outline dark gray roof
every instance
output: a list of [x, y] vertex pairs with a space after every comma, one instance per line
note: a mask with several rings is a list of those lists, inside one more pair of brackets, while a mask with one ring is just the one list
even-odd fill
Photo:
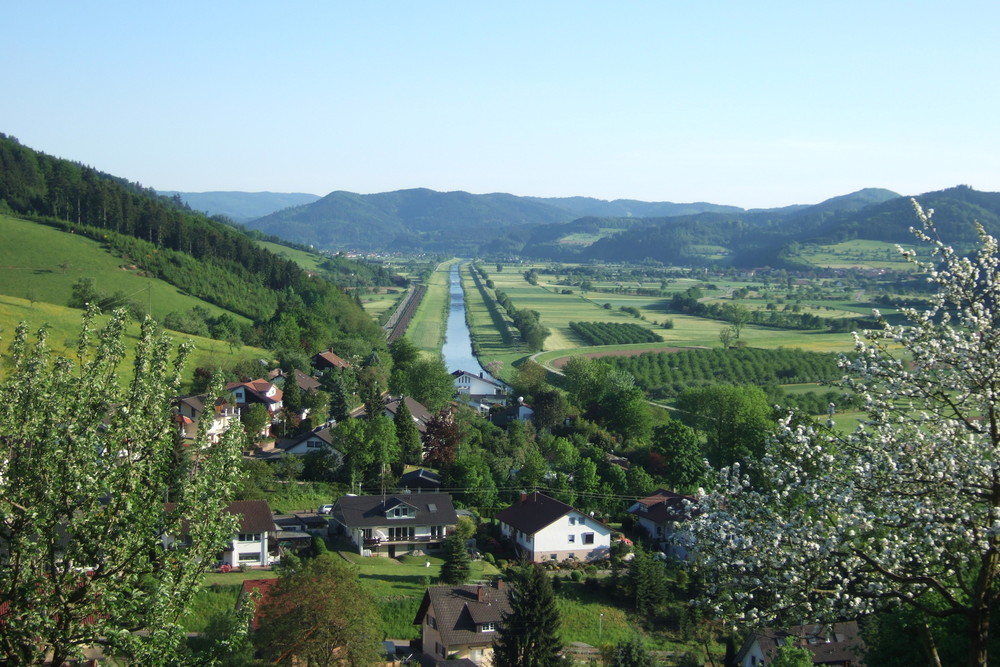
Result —
[[496, 514], [497, 519], [526, 534], [533, 534], [571, 512], [575, 510], [572, 506], [535, 491]]
[[225, 510], [230, 513], [241, 516], [240, 532], [246, 533], [267, 532], [276, 530], [271, 511], [266, 500], [246, 500], [232, 502]]
[[863, 657], [865, 646], [860, 636], [858, 626], [855, 621], [831, 624], [811, 624], [791, 627], [787, 630], [766, 629], [751, 635], [737, 655], [738, 659], [746, 654], [756, 639], [768, 665], [773, 660], [780, 646], [791, 640], [797, 646], [805, 647], [814, 655], [813, 664], [821, 664], [850, 665], [854, 667], [864, 667]]
[[428, 588], [413, 624], [422, 624], [428, 610], [432, 607], [438, 630], [444, 643], [450, 647], [458, 645], [479, 645], [492, 643], [495, 632], [485, 633], [479, 632], [477, 626], [486, 623], [500, 623], [504, 614], [510, 614], [510, 608], [506, 591], [484, 585], [467, 585], [463, 586], [438, 586]]
[[[359, 496], [343, 496], [337, 502], [332, 512], [332, 517], [340, 523], [350, 528], [379, 527], [389, 525], [395, 526], [418, 525], [451, 525], [457, 523], [457, 517], [451, 497], [445, 493], [398, 494]], [[402, 518], [387, 518], [384, 512], [401, 504], [405, 504], [415, 509], [414, 516]]]
[[418, 486], [425, 488], [432, 486], [440, 487], [442, 483], [442, 479], [440, 475], [432, 471], [423, 468], [419, 468], [401, 475], [399, 482], [399, 486], [405, 488], [412, 486]]
[[276, 444], [276, 448], [281, 449], [286, 451], [305, 441], [314, 437], [320, 439], [328, 445], [333, 446], [333, 440], [331, 430], [328, 425], [322, 425], [312, 430], [287, 439], [283, 439]]

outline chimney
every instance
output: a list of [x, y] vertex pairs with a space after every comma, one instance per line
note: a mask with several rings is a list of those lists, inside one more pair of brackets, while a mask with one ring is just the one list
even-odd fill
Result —
[[477, 602], [485, 602], [485, 588], [481, 583], [477, 587]]
[[525, 503], [527, 501], [527, 497], [528, 495], [526, 491], [522, 491], [521, 494], [521, 503]]
[[496, 587], [498, 591], [503, 591], [504, 589], [504, 582], [502, 578], [498, 578], [496, 582]]

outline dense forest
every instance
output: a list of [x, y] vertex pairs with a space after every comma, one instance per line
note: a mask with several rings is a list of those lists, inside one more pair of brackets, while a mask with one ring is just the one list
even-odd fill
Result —
[[385, 345], [380, 330], [349, 295], [327, 281], [310, 275], [294, 262], [278, 257], [235, 228], [192, 211], [177, 197], [163, 197], [148, 188], [70, 161], [49, 156], [21, 145], [16, 139], [0, 134], [0, 211], [96, 239], [143, 270], [195, 296], [253, 320], [255, 325], [244, 333], [248, 343], [273, 348], [319, 349], [339, 340], [363, 341], [368, 348]]

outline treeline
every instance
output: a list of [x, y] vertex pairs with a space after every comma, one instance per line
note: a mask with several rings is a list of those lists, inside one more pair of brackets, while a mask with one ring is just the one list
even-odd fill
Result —
[[873, 328], [878, 325], [874, 320], [863, 318], [826, 318], [809, 313], [773, 309], [765, 310], [750, 310], [740, 304], [730, 303], [706, 303], [699, 301], [700, 291], [696, 288], [691, 288], [685, 292], [675, 294], [668, 303], [670, 311], [709, 319], [713, 319], [740, 325], [749, 324], [774, 328], [804, 330], [824, 330], [835, 333], [848, 332], [861, 328]]
[[[494, 282], [486, 277], [486, 273], [478, 265], [472, 264], [470, 268], [470, 273], [476, 285], [482, 299], [487, 308], [494, 326], [500, 334], [502, 342], [506, 345], [512, 345], [514, 338], [507, 320], [500, 311], [495, 297], [486, 288], [492, 288]], [[474, 339], [473, 343], [474, 349], [479, 347]], [[473, 350], [478, 354], [478, 348]]]
[[505, 309], [519, 331], [522, 339], [528, 348], [532, 350], [541, 350], [544, 344], [544, 340], [550, 335], [550, 331], [540, 323], [540, 312], [533, 310], [516, 308], [506, 293], [498, 289], [495, 293], [498, 303]]
[[648, 353], [627, 357], [607, 357], [597, 360], [635, 377], [636, 383], [647, 392], [658, 397], [673, 397], [691, 387], [708, 386], [719, 383], [766, 385], [808, 383], [837, 379], [843, 374], [838, 365], [839, 355], [782, 348], [776, 349], [747, 348], [688, 350], [672, 353]]
[[640, 325], [629, 323], [591, 322], [575, 322], [571, 321], [568, 327], [590, 345], [596, 346], [659, 342], [663, 341], [662, 336]]
[[379, 329], [353, 299], [328, 281], [312, 277], [294, 262], [276, 256], [233, 227], [190, 210], [178, 197], [170, 198], [158, 195], [153, 190], [67, 160], [55, 158], [20, 145], [17, 140], [0, 134], [0, 212], [8, 212], [98, 240], [142, 269], [199, 298], [252, 319], [264, 339], [289, 347], [313, 350], [345, 338], [362, 339], [373, 345], [385, 345]]

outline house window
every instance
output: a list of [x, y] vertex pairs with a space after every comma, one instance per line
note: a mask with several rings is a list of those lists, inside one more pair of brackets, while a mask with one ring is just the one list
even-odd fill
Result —
[[389, 517], [394, 518], [404, 518], [409, 516], [409, 507], [397, 507], [390, 511]]
[[496, 630], [496, 624], [492, 622], [487, 623], [483, 623], [480, 627], [480, 632], [492, 632]]
[[323, 442], [309, 441], [307, 443], [307, 448], [319, 448], [323, 446]]
[[426, 620], [427, 618], [427, 624], [430, 628], [435, 629], [437, 628], [436, 620], [435, 617], [431, 616], [432, 615], [427, 615]]
[[569, 524], [572, 526], [576, 525], [576, 518], [571, 516], [569, 519]]
[[594, 544], [594, 533], [590, 532], [591, 533], [583, 533], [582, 537], [583, 539], [583, 544], [591, 545]]
[[261, 533], [240, 533], [238, 536], [238, 541], [245, 542], [255, 542], [261, 540]]
[[240, 552], [238, 559], [240, 563], [249, 562], [260, 562], [260, 553], [256, 552]]
[[557, 554], [551, 554], [550, 556], [550, 560], [554, 561], [557, 560]]
[[435, 652], [443, 658], [447, 658], [447, 650], [445, 646], [440, 644], [439, 642], [435, 642]]
[[568, 542], [571, 543], [575, 543], [575, 536], [574, 534], [570, 534], [569, 536], [568, 534]]

